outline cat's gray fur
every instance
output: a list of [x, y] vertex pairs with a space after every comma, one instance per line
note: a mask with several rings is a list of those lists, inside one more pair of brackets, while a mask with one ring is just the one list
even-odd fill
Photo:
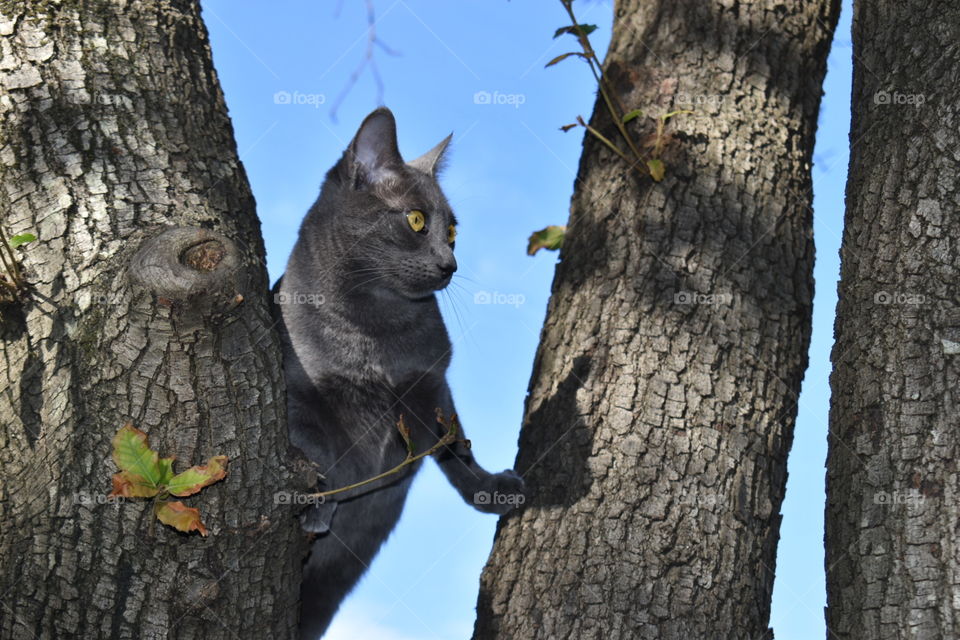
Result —
[[[457, 265], [447, 231], [456, 220], [435, 178], [450, 137], [416, 160], [405, 164], [398, 151], [394, 116], [383, 107], [368, 115], [339, 162], [328, 173], [319, 197], [306, 216], [285, 273], [275, 290], [281, 320], [291, 443], [301, 449], [324, 476], [321, 489], [337, 488], [369, 478], [402, 462], [407, 451], [396, 425], [402, 414], [418, 452], [435, 444], [445, 429], [436, 419], [437, 408], [448, 418], [455, 410], [445, 376], [452, 348], [433, 293], [447, 285]], [[322, 636], [338, 606], [359, 579], [398, 520], [417, 464], [401, 473], [310, 508], [300, 517], [303, 528], [316, 534], [303, 572], [301, 638]], [[520, 494], [524, 483], [512, 470], [492, 475], [477, 464], [468, 445], [460, 443], [444, 449], [435, 458], [449, 481], [468, 503], [483, 511], [505, 513], [510, 504], [476, 504], [476, 493]], [[425, 212], [427, 229], [415, 233], [405, 217], [413, 209]]]

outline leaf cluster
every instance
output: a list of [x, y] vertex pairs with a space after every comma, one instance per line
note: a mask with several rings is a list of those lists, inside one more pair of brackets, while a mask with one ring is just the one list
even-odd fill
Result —
[[198, 509], [187, 507], [183, 502], [169, 500], [170, 496], [183, 497], [191, 496], [226, 476], [228, 457], [222, 455], [211, 457], [205, 465], [194, 466], [180, 473], [175, 473], [173, 469], [174, 457], [161, 458], [158, 452], [149, 447], [146, 434], [127, 422], [114, 437], [112, 459], [121, 471], [112, 476], [113, 490], [109, 497], [140, 498], [153, 498], [156, 517], [163, 523], [183, 532], [197, 531], [205, 537], [208, 532], [202, 521]]
[[[573, 0], [560, 0], [572, 23], [561, 27], [554, 32], [554, 39], [567, 34], [575, 37], [582, 51], [572, 51], [561, 54], [550, 60], [544, 67], [551, 67], [568, 58], [575, 57], [585, 61], [596, 79], [600, 95], [626, 148], [603, 134], [578, 115], [575, 122], [560, 127], [561, 131], [566, 132], [577, 127], [582, 127], [642, 175], [649, 176], [656, 182], [662, 182], [666, 173], [666, 167], [661, 156], [669, 137], [665, 133], [667, 122], [676, 115], [694, 113], [687, 110], [674, 111], [655, 117], [655, 132], [641, 144], [636, 141], [626, 125], [646, 115], [642, 109], [636, 108], [629, 110], [624, 109], [615, 93], [611, 91], [602, 71], [600, 62], [589, 40], [589, 35], [597, 29], [597, 25], [580, 23], [573, 12]], [[529, 239], [527, 253], [533, 256], [539, 249], [558, 250], [562, 245], [566, 227], [551, 225], [532, 234]]]

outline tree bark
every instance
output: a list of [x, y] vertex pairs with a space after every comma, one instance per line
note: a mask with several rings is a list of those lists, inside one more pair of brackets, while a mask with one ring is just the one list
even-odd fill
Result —
[[[641, 108], [652, 117], [683, 107], [697, 112], [673, 119], [674, 138], [665, 152], [666, 178], [661, 184], [639, 176], [595, 138], [586, 136], [567, 230], [531, 380], [516, 462], [533, 494], [523, 511], [500, 520], [494, 549], [482, 576], [474, 638], [667, 638], [766, 638], [786, 468], [810, 333], [813, 262], [810, 167], [822, 80], [839, 3], [832, 0], [746, 3], [693, 0], [621, 0], [616, 3], [613, 36], [604, 65], [605, 75], [625, 109]], [[618, 135], [600, 100], [590, 123], [610, 139]], [[654, 119], [637, 118], [631, 125], [639, 139], [653, 132]]]
[[[7, 0], [0, 4], [0, 205], [3, 234], [34, 232], [40, 239], [18, 250], [29, 289], [22, 300], [2, 306], [0, 385], [0, 638], [295, 638], [302, 541], [290, 508], [274, 495], [310, 479], [286, 468], [285, 403], [279, 347], [269, 312], [263, 249], [253, 200], [240, 162], [197, 1], [177, 0], [23, 2]], [[111, 438], [127, 420], [144, 431], [163, 456], [175, 455], [177, 472], [221, 453], [230, 457], [228, 477], [184, 501], [200, 509], [210, 537], [181, 534], [155, 521], [148, 500], [106, 501], [115, 467], [111, 459]]]
[[960, 311], [956, 287], [960, 279], [957, 151], [960, 146], [960, 91], [958, 87], [960, 12], [955, 5], [931, 5], [917, 2], [855, 2], [853, 24], [854, 70], [852, 145], [834, 346], [826, 508], [827, 623], [831, 638], [881, 640], [891, 638], [939, 639], [960, 637], [960, 546], [956, 540], [960, 524], [958, 459], [960, 452], [958, 393], [960, 386]]

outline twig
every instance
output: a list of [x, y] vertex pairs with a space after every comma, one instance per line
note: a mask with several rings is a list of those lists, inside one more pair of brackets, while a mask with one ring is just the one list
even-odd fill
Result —
[[[367, 43], [363, 59], [350, 75], [346, 84], [332, 104], [330, 115], [331, 119], [336, 122], [338, 109], [357, 81], [365, 68], [369, 65], [377, 90], [377, 104], [382, 106], [384, 99], [384, 85], [374, 57], [374, 49], [377, 45], [387, 54], [393, 56], [401, 55], [378, 38], [376, 31], [376, 20], [373, 0], [366, 0], [365, 4], [367, 13]], [[342, 4], [337, 6], [338, 15]]]
[[[402, 415], [398, 424], [398, 428], [408, 447], [408, 455], [401, 463], [386, 471], [370, 478], [336, 489], [309, 494], [310, 498], [322, 498], [351, 490], [374, 482], [399, 472], [404, 468], [424, 458], [457, 441], [457, 425], [456, 414], [451, 416], [447, 432], [430, 448], [419, 454], [414, 455], [408, 429], [404, 425]], [[438, 408], [437, 413], [439, 421], [443, 422], [441, 413]]]
[[579, 123], [608, 147], [623, 159], [633, 166], [636, 166], [636, 162], [634, 162], [618, 147], [596, 129], [585, 122], [578, 116]]
[[4, 230], [0, 229], [0, 261], [3, 267], [4, 273], [0, 274], [0, 284], [8, 293], [14, 301], [20, 299], [20, 294], [25, 288], [25, 284], [22, 272], [19, 267], [17, 260], [17, 256], [7, 240]]
[[646, 159], [635, 144], [622, 121], [622, 105], [619, 110], [615, 108], [612, 101], [602, 74], [596, 66], [597, 58], [587, 35], [583, 30], [573, 11], [571, 0], [560, 0], [567, 12], [577, 33], [578, 39], [586, 55], [587, 62], [597, 82], [599, 91], [616, 126], [637, 159], [642, 161]]
[[[22, 275], [17, 264], [16, 257], [6, 239], [5, 234], [0, 233], [0, 237], [7, 256], [0, 252], [0, 259], [1, 257], [5, 268], [10, 275], [14, 283], [19, 286], [22, 281]], [[10, 262], [6, 261], [8, 255]]]

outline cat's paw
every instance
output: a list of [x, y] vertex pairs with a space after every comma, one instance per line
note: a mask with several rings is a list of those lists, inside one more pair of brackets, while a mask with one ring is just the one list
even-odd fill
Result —
[[490, 475], [473, 495], [473, 505], [482, 512], [493, 513], [503, 515], [523, 505], [526, 499], [526, 490], [524, 480], [512, 470], [506, 470], [500, 473]]
[[332, 519], [338, 503], [334, 501], [329, 501], [309, 506], [301, 513], [299, 517], [302, 529], [309, 533], [319, 534], [326, 533], [330, 528]]

